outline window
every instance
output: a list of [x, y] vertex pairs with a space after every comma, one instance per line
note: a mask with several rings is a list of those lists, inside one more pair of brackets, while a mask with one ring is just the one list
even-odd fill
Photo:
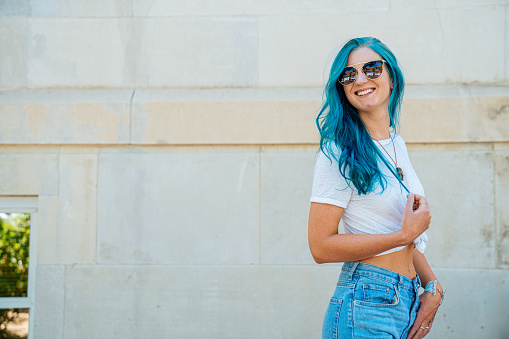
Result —
[[0, 338], [26, 338], [31, 339], [33, 335], [33, 314], [36, 260], [37, 198], [31, 197], [0, 197]]

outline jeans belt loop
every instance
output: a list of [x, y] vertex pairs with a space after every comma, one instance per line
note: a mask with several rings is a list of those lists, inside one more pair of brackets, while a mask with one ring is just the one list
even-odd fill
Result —
[[414, 281], [414, 289], [416, 294], [420, 293], [419, 292], [419, 290], [421, 283], [420, 279], [418, 275], [416, 275], [416, 279]]
[[351, 280], [352, 280], [353, 273], [354, 273], [359, 263], [360, 262], [354, 262], [352, 266], [351, 271], [349, 273], [348, 279]]
[[400, 274], [399, 276], [399, 280], [397, 286], [398, 291], [400, 291], [400, 287], [403, 283], [403, 275]]

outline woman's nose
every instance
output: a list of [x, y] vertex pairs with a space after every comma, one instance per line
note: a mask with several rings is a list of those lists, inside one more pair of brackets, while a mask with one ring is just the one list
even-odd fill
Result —
[[357, 85], [362, 85], [368, 82], [368, 80], [364, 73], [361, 71], [357, 71], [357, 75], [355, 83]]

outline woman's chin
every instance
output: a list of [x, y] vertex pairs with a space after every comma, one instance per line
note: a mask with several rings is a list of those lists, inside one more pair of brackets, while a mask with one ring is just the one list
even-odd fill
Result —
[[357, 108], [358, 112], [363, 112], [368, 113], [379, 110], [379, 108], [374, 104], [362, 104], [364, 105], [359, 105]]

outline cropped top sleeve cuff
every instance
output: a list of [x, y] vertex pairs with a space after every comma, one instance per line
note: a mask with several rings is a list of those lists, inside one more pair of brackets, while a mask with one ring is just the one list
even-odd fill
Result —
[[334, 205], [342, 208], [346, 208], [347, 204], [347, 202], [344, 202], [329, 198], [325, 198], [312, 196], [310, 200], [310, 202], [322, 203], [327, 204]]
[[428, 235], [424, 232], [416, 239], [414, 241], [415, 248], [421, 252], [422, 253], [424, 253], [427, 245], [428, 239]]

